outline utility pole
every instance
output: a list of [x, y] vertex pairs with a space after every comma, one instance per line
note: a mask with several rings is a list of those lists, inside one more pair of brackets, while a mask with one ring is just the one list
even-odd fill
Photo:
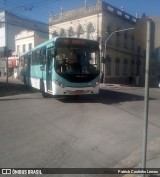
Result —
[[[142, 168], [146, 168], [146, 164], [147, 148], [147, 140], [148, 124], [148, 120], [149, 104], [149, 69], [150, 53], [151, 36], [151, 24], [152, 20], [150, 19], [148, 19], [147, 22], [147, 31], [146, 48], [146, 62], [145, 79], [145, 90], [144, 105], [145, 103], [144, 108], [144, 124], [143, 135], [143, 139], [142, 156]], [[142, 177], [145, 177], [145, 174], [142, 174]]]
[[136, 67], [137, 65], [136, 70], [136, 85], [138, 86], [139, 85], [139, 81], [140, 69], [140, 65], [139, 67], [140, 63], [140, 47], [138, 46], [137, 59], [137, 63]]
[[[135, 27], [135, 37], [136, 41], [139, 45], [141, 47], [145, 49], [146, 49], [146, 57], [145, 76], [145, 84], [144, 103], [144, 116], [143, 135], [142, 156], [142, 168], [144, 169], [146, 168], [147, 152], [147, 143], [148, 137], [147, 139], [148, 133], [148, 123], [149, 105], [149, 67], [150, 63], [151, 47], [154, 49], [159, 48], [160, 46], [159, 32], [160, 26], [160, 21], [158, 17], [147, 17], [137, 22], [136, 26]], [[145, 174], [142, 174], [142, 177], [145, 177]]]

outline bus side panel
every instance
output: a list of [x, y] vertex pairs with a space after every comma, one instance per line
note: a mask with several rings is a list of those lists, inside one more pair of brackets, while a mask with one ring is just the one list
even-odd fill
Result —
[[31, 65], [30, 77], [31, 87], [33, 87], [39, 90], [40, 90], [40, 83], [43, 77], [42, 76], [41, 65]]

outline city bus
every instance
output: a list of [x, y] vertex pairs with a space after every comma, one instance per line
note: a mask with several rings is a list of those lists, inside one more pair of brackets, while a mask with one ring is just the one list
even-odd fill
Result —
[[60, 37], [56, 37], [41, 44], [29, 51], [20, 56], [19, 61], [19, 77], [21, 81], [28, 86], [39, 89], [43, 96], [43, 97], [47, 97], [48, 94], [55, 95], [72, 95], [95, 94], [99, 94], [100, 78], [100, 60], [99, 43], [93, 40], [78, 38]]

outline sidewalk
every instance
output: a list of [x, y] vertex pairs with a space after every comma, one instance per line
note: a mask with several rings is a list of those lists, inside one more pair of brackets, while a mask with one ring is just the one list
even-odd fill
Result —
[[[146, 168], [152, 168], [153, 172], [155, 168], [156, 171], [156, 168], [160, 168], [160, 137], [158, 137], [152, 140], [153, 141], [148, 142], [147, 149], [147, 155]], [[126, 174], [122, 177], [140, 177], [143, 175], [141, 174]], [[147, 174], [144, 176], [149, 177], [155, 177], [159, 176], [160, 177], [160, 174]], [[141, 165], [139, 165], [134, 168], [141, 168]], [[138, 153], [132, 153], [136, 155]], [[160, 173], [160, 170], [159, 171]]]
[[[153, 172], [155, 167], [156, 170], [156, 168], [160, 168], [160, 154], [156, 159], [156, 157], [153, 159], [147, 161], [147, 166], [146, 167], [148, 168], [152, 168]], [[122, 176], [124, 177], [142, 177], [142, 174], [126, 174], [124, 175]], [[160, 174], [145, 174], [145, 177], [160, 177]], [[139, 167], [134, 167], [137, 168], [142, 168], [138, 166]]]
[[28, 91], [27, 89], [22, 82], [16, 79], [9, 78], [8, 80], [8, 84], [6, 81], [6, 78], [4, 77], [0, 77], [0, 97], [13, 95], [27, 93]]
[[[158, 170], [159, 174], [145, 174], [145, 177], [160, 177], [160, 140], [160, 136], [157, 136], [151, 140], [147, 142], [147, 153], [146, 168], [151, 168], [152, 171], [156, 170], [156, 168], [159, 168]], [[142, 146], [140, 146], [132, 152], [125, 158], [113, 167], [116, 168], [133, 168], [134, 171], [134, 168], [142, 168], [142, 164], [141, 166], [142, 160]], [[142, 177], [142, 174], [122, 174], [119, 176], [128, 177]]]

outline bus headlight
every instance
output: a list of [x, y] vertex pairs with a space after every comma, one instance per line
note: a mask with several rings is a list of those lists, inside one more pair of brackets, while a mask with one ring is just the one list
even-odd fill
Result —
[[64, 88], [65, 86], [65, 85], [58, 81], [55, 81], [55, 85], [56, 84], [61, 87]]
[[98, 80], [93, 86], [94, 87], [98, 86], [99, 84]]

